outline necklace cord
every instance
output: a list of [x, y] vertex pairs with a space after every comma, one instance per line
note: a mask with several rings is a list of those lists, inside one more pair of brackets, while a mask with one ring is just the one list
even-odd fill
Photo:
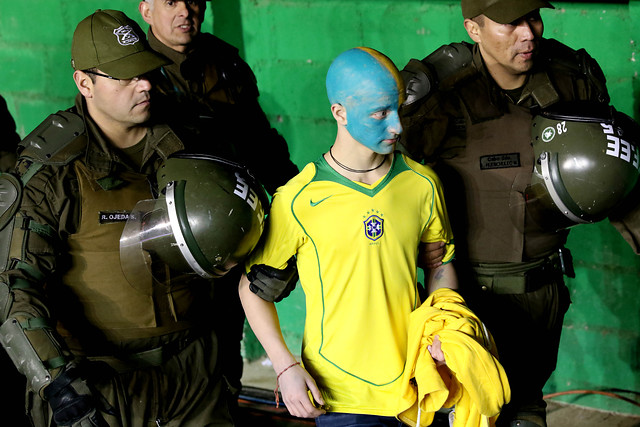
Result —
[[350, 172], [355, 173], [365, 173], [373, 171], [379, 168], [386, 162], [387, 157], [385, 154], [381, 163], [374, 167], [370, 169], [354, 169], [347, 166], [341, 163], [336, 159], [332, 153], [332, 147], [330, 147], [329, 152], [330, 156], [335, 163], [340, 167]]

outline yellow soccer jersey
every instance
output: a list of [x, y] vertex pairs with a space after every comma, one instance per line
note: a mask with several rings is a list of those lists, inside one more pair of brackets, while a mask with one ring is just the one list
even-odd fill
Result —
[[420, 242], [444, 241], [448, 243], [444, 262], [450, 262], [454, 252], [452, 236], [439, 180], [431, 169], [396, 153], [390, 172], [373, 185], [354, 183], [335, 172], [323, 158], [306, 166], [298, 175], [278, 190], [273, 200], [263, 242], [251, 255], [246, 266], [261, 263], [282, 268], [291, 255], [296, 254], [301, 284], [306, 296], [306, 315], [302, 354], [304, 366], [315, 379], [322, 392], [329, 411], [394, 416], [405, 362], [409, 315], [419, 304], [416, 284], [418, 247]]

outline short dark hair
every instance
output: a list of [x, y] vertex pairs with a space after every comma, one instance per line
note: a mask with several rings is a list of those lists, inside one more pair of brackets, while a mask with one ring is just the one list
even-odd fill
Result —
[[481, 27], [484, 27], [485, 23], [485, 16], [483, 15], [479, 15], [471, 19]]
[[[84, 70], [82, 70], [84, 73], [88, 75], [92, 82], [93, 83], [95, 83], [97, 78], [97, 75], [91, 73], [95, 73], [98, 72], [98, 69], [94, 67]], [[88, 71], [89, 73], [86, 72]]]

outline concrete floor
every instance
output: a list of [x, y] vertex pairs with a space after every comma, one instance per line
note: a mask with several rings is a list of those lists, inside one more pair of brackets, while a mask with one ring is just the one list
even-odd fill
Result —
[[584, 427], [640, 427], [640, 416], [629, 415], [597, 410], [592, 408], [551, 401], [547, 401], [548, 405], [547, 412], [547, 421], [549, 427], [573, 427], [577, 426]]
[[[640, 416], [631, 415], [608, 412], [586, 407], [548, 400], [547, 421], [549, 427], [640, 427]], [[275, 386], [275, 374], [268, 359], [259, 359], [261, 360], [245, 364], [243, 380], [243, 385], [263, 389], [265, 400], [272, 399]], [[290, 420], [282, 410], [274, 412], [274, 408], [265, 407], [267, 411], [252, 411], [245, 405], [245, 418], [242, 424], [265, 427], [278, 426], [295, 426], [314, 425], [314, 423], [304, 420]], [[446, 423], [436, 420], [432, 426], [436, 427], [440, 426], [444, 427]]]

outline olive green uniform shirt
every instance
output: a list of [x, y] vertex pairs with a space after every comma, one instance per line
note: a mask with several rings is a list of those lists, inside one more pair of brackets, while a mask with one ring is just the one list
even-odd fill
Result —
[[177, 52], [160, 42], [150, 29], [148, 36], [150, 46], [173, 62], [161, 68], [161, 76], [154, 89], [161, 94], [156, 108], [170, 121], [175, 120], [205, 141], [211, 153], [244, 164], [253, 172], [272, 196], [276, 189], [298, 173], [298, 167], [291, 161], [286, 141], [271, 125], [258, 101], [259, 93], [255, 76], [249, 66], [239, 55], [235, 47], [208, 33], [200, 33], [186, 53]]

